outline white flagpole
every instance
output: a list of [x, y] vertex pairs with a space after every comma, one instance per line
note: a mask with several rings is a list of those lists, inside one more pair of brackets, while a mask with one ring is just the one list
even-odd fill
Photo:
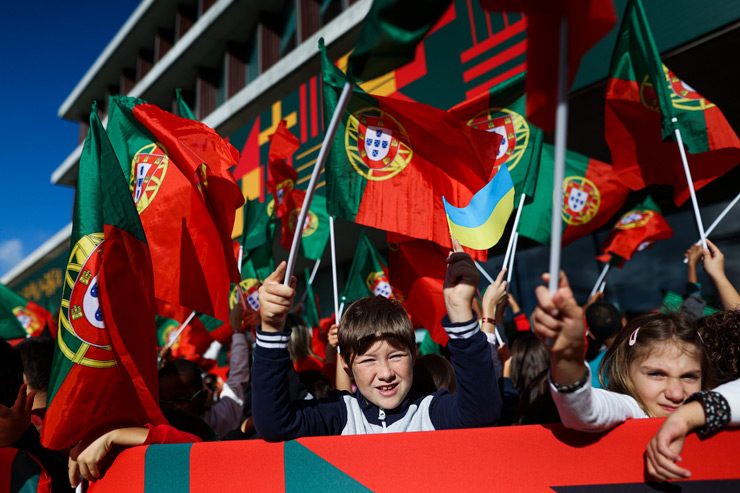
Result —
[[514, 265], [516, 250], [518, 242], [519, 234], [520, 233], [516, 232], [514, 238], [511, 254], [510, 263], [507, 268], [508, 268], [507, 275], [507, 291], [508, 291], [511, 281]]
[[588, 299], [590, 300], [596, 293], [599, 289], [599, 287], [604, 280], [610, 268], [610, 264], [606, 263], [597, 279], [593, 288], [589, 295]]
[[476, 259], [474, 262], [477, 268], [483, 275], [488, 281], [490, 284], [494, 283], [494, 279], [487, 272], [478, 262]]
[[308, 279], [307, 280], [307, 285], [306, 289], [303, 294], [301, 299], [301, 303], [302, 303], [306, 300], [308, 292], [308, 287], [312, 285], [313, 282], [321, 261], [320, 259], [319, 259], [315, 261], [315, 264], [311, 273]]
[[188, 317], [180, 326], [177, 331], [170, 336], [167, 344], [165, 348], [166, 349], [170, 348], [174, 343], [180, 336], [185, 327], [189, 324], [196, 314], [193, 310]]
[[336, 133], [338, 125], [347, 106], [352, 92], [353, 84], [351, 81], [347, 81], [344, 86], [325, 134], [323, 142], [308, 185], [301, 211], [298, 218], [286, 269], [286, 275], [284, 281], [284, 285], [289, 285], [293, 273], [305, 221], [318, 181], [320, 174], [324, 167], [329, 150], [333, 139]]
[[[675, 133], [685, 173], [689, 188], [691, 198], [696, 220], [700, 235], [700, 240], [703, 248], [707, 249], [706, 236], [701, 217], [694, 187], [686, 155], [681, 136], [680, 129], [675, 128]], [[673, 117], [672, 122], [677, 123], [677, 118]]]
[[602, 281], [602, 283], [599, 289], [599, 292], [602, 293], [604, 292], [607, 280], [608, 279], [604, 279], [604, 281]]
[[335, 242], [334, 225], [334, 217], [330, 216], [329, 226], [330, 224], [330, 245], [331, 251], [332, 271], [333, 293], [333, 298], [335, 318], [335, 323], [339, 323], [340, 316], [339, 312], [338, 291], [337, 273], [336, 254]]
[[504, 268], [508, 265], [509, 257], [511, 253], [514, 243], [514, 237], [517, 233], [518, 223], [520, 219], [521, 213], [526, 196], [524, 193], [522, 193], [517, 211], [515, 217], [510, 238], [507, 247], [503, 263]]
[[[713, 231], [718, 225], [721, 221], [737, 203], [740, 199], [740, 194], [738, 194], [724, 209], [707, 229], [705, 233], [706, 237], [709, 237]], [[688, 262], [688, 258], [684, 258], [683, 262], [686, 263]], [[701, 244], [701, 238], [695, 243], [697, 244]]]
[[568, 90], [567, 83], [568, 66], [567, 61], [567, 46], [568, 42], [567, 19], [564, 15], [560, 21], [560, 34], [559, 45], [557, 103], [554, 148], [553, 197], [551, 232], [550, 259], [549, 269], [550, 275], [548, 287], [552, 296], [557, 291], [559, 280], [562, 234], [562, 225], [561, 210], [563, 202], [563, 186], [567, 137], [568, 108], [567, 95]]

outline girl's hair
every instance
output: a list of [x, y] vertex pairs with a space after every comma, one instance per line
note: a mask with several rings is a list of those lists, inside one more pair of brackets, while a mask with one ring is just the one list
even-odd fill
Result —
[[711, 362], [715, 377], [714, 384], [719, 385], [740, 378], [740, 312], [735, 310], [719, 312], [698, 321], [705, 348]]
[[695, 322], [679, 314], [652, 313], [636, 317], [625, 326], [617, 335], [614, 342], [605, 355], [599, 367], [599, 379], [604, 389], [632, 396], [647, 414], [652, 415], [638, 395], [630, 376], [632, 362], [645, 360], [651, 352], [671, 342], [675, 343], [685, 352], [699, 359], [701, 366], [701, 380], [703, 389], [711, 388], [712, 380], [712, 367], [699, 334]]
[[285, 329], [292, 329], [288, 346], [290, 357], [293, 362], [299, 362], [304, 360], [310, 356], [315, 358], [320, 359], [312, 350], [311, 345], [311, 339], [308, 326], [302, 318], [295, 314], [291, 313], [286, 317]]
[[550, 367], [550, 352], [538, 338], [531, 332], [517, 332], [516, 338], [512, 338], [510, 347], [511, 355], [511, 378], [513, 387], [522, 394], [527, 386], [541, 373]]

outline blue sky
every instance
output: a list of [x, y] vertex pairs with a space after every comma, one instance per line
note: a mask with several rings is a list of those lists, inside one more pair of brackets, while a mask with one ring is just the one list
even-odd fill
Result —
[[5, 2], [0, 20], [0, 62], [3, 68], [0, 84], [4, 101], [0, 113], [0, 147], [2, 151], [2, 190], [0, 203], [0, 277], [71, 220], [74, 192], [71, 188], [51, 184], [50, 175], [77, 146], [78, 124], [60, 119], [57, 112], [62, 103], [139, 3], [139, 0], [119, 0], [112, 2], [81, 0], [70, 2], [42, 0], [35, 2]]

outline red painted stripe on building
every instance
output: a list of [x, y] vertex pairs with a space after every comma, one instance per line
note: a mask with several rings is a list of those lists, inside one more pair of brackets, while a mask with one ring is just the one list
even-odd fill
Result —
[[400, 89], [427, 74], [426, 56], [423, 42], [416, 46], [416, 51], [414, 60], [395, 71], [396, 89]]
[[427, 37], [451, 22], [456, 19], [455, 3], [453, 1], [443, 15], [439, 18], [437, 22], [431, 30], [427, 35]]
[[520, 73], [526, 69], [526, 62], [521, 64], [479, 85], [467, 91], [466, 92], [466, 99], [468, 99], [478, 95], [482, 92], [487, 91], [492, 87]]
[[491, 21], [491, 16], [490, 12], [484, 12], [484, 17], [485, 17], [488, 34], [489, 37], [493, 36]]
[[496, 34], [482, 42], [466, 50], [461, 53], [461, 62], [466, 63], [488, 50], [501, 43], [524, 31], [527, 26], [527, 21], [525, 17], [510, 26], [496, 33]]
[[300, 86], [299, 91], [299, 110], [300, 132], [300, 141], [304, 144], [307, 140], [307, 117], [308, 119], [307, 111], [306, 92], [307, 88], [305, 83]]
[[478, 43], [476, 34], [475, 29], [474, 19], [471, 0], [467, 0], [467, 5], [469, 17], [470, 28], [472, 36], [472, 39], [473, 45], [477, 45]]
[[[311, 138], [316, 137], [318, 133], [318, 121], [319, 115], [317, 106], [317, 77], [312, 77], [309, 82], [310, 98], [309, 96], [310, 103], [310, 107], [311, 115], [310, 122]], [[323, 108], [323, 101], [322, 106]]]
[[518, 56], [522, 55], [526, 52], [527, 44], [527, 40], [525, 39], [488, 59], [463, 72], [463, 79], [466, 83], [502, 65]]

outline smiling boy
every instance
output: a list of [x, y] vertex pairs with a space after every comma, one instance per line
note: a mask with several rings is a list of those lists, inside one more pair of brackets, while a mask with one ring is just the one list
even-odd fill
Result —
[[304, 436], [343, 435], [481, 427], [492, 425], [500, 416], [501, 402], [486, 337], [481, 333], [471, 305], [479, 277], [471, 258], [456, 245], [456, 252], [449, 255], [444, 295], [447, 312], [443, 325], [450, 337], [448, 345], [456, 375], [458, 391], [454, 395], [443, 389], [425, 397], [410, 394], [416, 350], [414, 331], [407, 313], [400, 302], [378, 296], [364, 298], [352, 304], [342, 318], [339, 330], [339, 343], [343, 367], [358, 388], [354, 394], [336, 391], [321, 400], [293, 402], [289, 400], [287, 375], [291, 364], [287, 349], [290, 334], [282, 331], [295, 294], [295, 279], [289, 287], [280, 283], [285, 275], [285, 262], [281, 263], [260, 289], [262, 327], [258, 332], [253, 367], [253, 419], [261, 438], [270, 441], [290, 440]]

